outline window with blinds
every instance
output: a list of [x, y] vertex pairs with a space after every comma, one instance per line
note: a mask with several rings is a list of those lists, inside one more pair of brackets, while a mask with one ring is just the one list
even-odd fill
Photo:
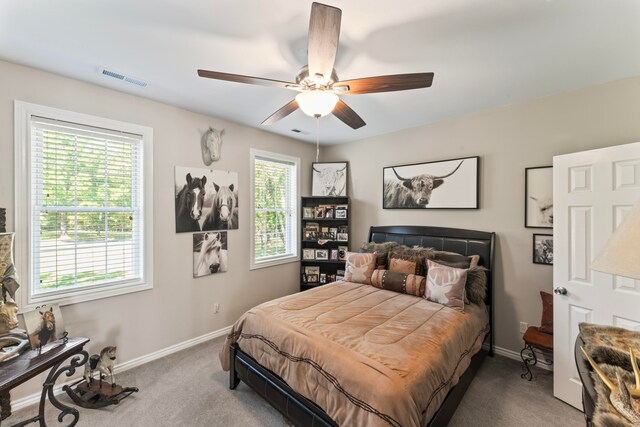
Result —
[[297, 258], [297, 241], [298, 219], [297, 211], [298, 191], [298, 159], [280, 155], [252, 150], [252, 162], [253, 228], [252, 239], [253, 267], [272, 264]]
[[[93, 290], [138, 286], [146, 280], [145, 275], [148, 270], [146, 236], [145, 187], [145, 136], [120, 129], [60, 119], [54, 113], [50, 116], [29, 114], [27, 119], [28, 145], [28, 177], [31, 185], [25, 188], [29, 214], [28, 230], [29, 302], [45, 302], [77, 292], [89, 293]], [[107, 125], [120, 123], [103, 120]]]

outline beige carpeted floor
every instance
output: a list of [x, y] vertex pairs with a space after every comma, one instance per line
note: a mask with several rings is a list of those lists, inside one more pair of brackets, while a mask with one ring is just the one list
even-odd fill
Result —
[[[80, 409], [79, 426], [289, 426], [280, 414], [244, 384], [233, 390], [228, 390], [228, 373], [221, 371], [218, 355], [222, 342], [220, 338], [117, 375], [116, 381], [123, 386], [138, 386], [140, 391], [119, 404], [98, 410]], [[552, 373], [537, 369], [534, 381], [530, 382], [520, 379], [520, 366], [518, 362], [498, 356], [494, 358], [487, 358], [470, 387], [449, 426], [516, 426], [521, 427], [554, 426], [571, 427], [584, 425], [582, 413], [552, 397]], [[3, 425], [11, 425], [37, 414], [37, 405], [14, 413]], [[58, 413], [52, 406], [47, 407], [47, 425], [52, 426], [59, 425], [56, 419]], [[64, 426], [71, 420], [67, 418]]]

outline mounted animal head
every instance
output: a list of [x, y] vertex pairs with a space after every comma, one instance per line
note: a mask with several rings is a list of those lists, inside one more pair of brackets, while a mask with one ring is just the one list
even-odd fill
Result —
[[17, 305], [13, 299], [12, 299], [8, 294], [4, 303], [0, 297], [0, 334], [4, 334], [17, 327], [18, 325], [18, 321], [17, 317], [18, 311]]
[[346, 172], [347, 164], [342, 169], [335, 169], [331, 167], [326, 167], [320, 170], [313, 166], [313, 171], [319, 174], [319, 181], [321, 188], [321, 195], [332, 196], [344, 195], [344, 190], [346, 186]]
[[542, 225], [553, 225], [553, 200], [551, 197], [537, 198], [529, 195], [529, 198], [536, 202], [536, 211], [539, 223]]
[[397, 178], [401, 181], [402, 185], [409, 190], [413, 203], [418, 206], [425, 206], [429, 204], [433, 189], [437, 188], [444, 183], [444, 179], [454, 174], [460, 167], [464, 161], [463, 159], [454, 170], [448, 174], [441, 176], [436, 176], [429, 174], [422, 174], [409, 178], [402, 178], [393, 167], [392, 169]]
[[45, 311], [44, 312], [40, 311], [39, 312], [41, 316], [41, 324], [42, 328], [51, 331], [55, 330], [55, 317], [53, 312], [53, 308], [52, 306], [49, 310]]
[[205, 185], [207, 181], [206, 175], [201, 178], [192, 178], [190, 172], [186, 176], [186, 203], [191, 219], [195, 220], [199, 220], [202, 214], [202, 209], [205, 193]]
[[214, 197], [211, 214], [215, 215], [214, 222], [221, 228], [232, 228], [232, 216], [236, 207], [236, 196], [234, 192], [234, 185], [232, 184], [228, 186], [222, 186], [218, 185], [214, 182], [213, 184], [217, 194]]
[[220, 159], [221, 154], [221, 150], [222, 138], [225, 134], [225, 130], [223, 129], [219, 131], [213, 128], [214, 127], [209, 127], [208, 131], [204, 135], [205, 148], [208, 153], [210, 161], [208, 163], [205, 161], [207, 165], [211, 163], [211, 161], [216, 161]]

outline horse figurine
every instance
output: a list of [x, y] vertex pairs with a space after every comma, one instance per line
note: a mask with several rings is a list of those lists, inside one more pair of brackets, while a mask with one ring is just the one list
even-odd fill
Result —
[[205, 193], [205, 187], [207, 180], [206, 176], [193, 178], [189, 172], [186, 176], [186, 183], [176, 196], [175, 204], [176, 224], [176, 232], [181, 232], [200, 231], [199, 221], [201, 217]]
[[222, 243], [220, 239], [220, 233], [204, 233], [202, 240], [200, 243], [200, 249], [198, 255], [194, 260], [194, 277], [198, 277], [215, 273], [227, 271], [227, 251], [222, 249]]
[[234, 185], [224, 186], [220, 186], [214, 182], [213, 184], [216, 191], [213, 201], [211, 209], [205, 218], [202, 229], [205, 230], [213, 230], [238, 229], [238, 219], [237, 196], [234, 190]]
[[225, 129], [219, 131], [210, 126], [208, 130], [203, 136], [201, 145], [203, 160], [205, 165], [209, 166], [214, 161], [219, 161], [221, 154], [221, 150], [222, 138], [225, 133]]
[[95, 354], [91, 356], [85, 366], [85, 369], [83, 377], [89, 385], [94, 382], [93, 373], [95, 370], [99, 371], [100, 387], [102, 384], [102, 379], [109, 375], [111, 379], [111, 388], [116, 386], [114, 379], [114, 361], [117, 355], [117, 346], [107, 346], [101, 350], [100, 354]]

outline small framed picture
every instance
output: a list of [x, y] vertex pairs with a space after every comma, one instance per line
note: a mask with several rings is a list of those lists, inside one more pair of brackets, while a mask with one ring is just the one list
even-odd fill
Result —
[[328, 260], [328, 250], [326, 249], [316, 249], [315, 252], [315, 259], [318, 260]]
[[329, 207], [325, 209], [325, 218], [328, 219], [333, 219], [334, 217], [334, 209], [333, 207]]
[[330, 258], [331, 260], [336, 261], [337, 261], [339, 257], [339, 253], [338, 249], [331, 249]]
[[[337, 259], [341, 260], [341, 261], [346, 259], [346, 252], [348, 252], [348, 247], [346, 246], [338, 246], [339, 258]], [[343, 274], [344, 276], [344, 273]]]
[[340, 241], [348, 241], [348, 233], [338, 233], [337, 236], [337, 240]]
[[334, 274], [327, 274], [327, 283], [331, 283], [335, 281], [336, 279], [336, 275]]
[[525, 169], [525, 227], [530, 228], [553, 228], [553, 166], [544, 166], [542, 167], [533, 167]]
[[319, 282], [320, 284], [324, 284], [327, 283], [327, 275], [325, 273], [321, 273], [319, 277]]
[[307, 283], [318, 283], [319, 279], [319, 274], [307, 274]]
[[303, 219], [313, 219], [315, 214], [314, 209], [313, 207], [303, 207]]
[[538, 264], [553, 265], [553, 235], [547, 234], [533, 234], [533, 263]]
[[304, 233], [304, 237], [303, 235], [305, 241], [313, 241], [317, 240], [317, 231], [313, 230], [305, 229]]
[[304, 271], [307, 275], [315, 274], [316, 276], [320, 274], [320, 267], [318, 266], [306, 266]]
[[315, 250], [311, 248], [304, 248], [303, 251], [302, 256], [303, 254], [303, 260], [314, 260], [315, 258]]
[[58, 304], [54, 304], [50, 306], [44, 306], [35, 310], [23, 313], [25, 325], [30, 345], [33, 350], [37, 349], [55, 341], [65, 336], [65, 328], [60, 308]]
[[316, 206], [315, 209], [314, 214], [315, 218], [324, 218], [325, 216], [325, 207], [323, 206]]
[[335, 219], [347, 219], [347, 210], [345, 207], [344, 209], [336, 207], [334, 215], [335, 217]]

